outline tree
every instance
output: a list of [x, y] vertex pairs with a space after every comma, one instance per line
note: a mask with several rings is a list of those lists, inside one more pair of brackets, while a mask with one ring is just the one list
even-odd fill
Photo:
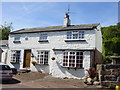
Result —
[[110, 59], [108, 58], [111, 56], [120, 56], [120, 22], [118, 23], [117, 24], [117, 25], [106, 27], [102, 27], [102, 31], [103, 43], [103, 54], [105, 61], [105, 62], [109, 62]]
[[118, 22], [117, 25], [118, 29], [120, 29], [120, 22]]
[[9, 34], [12, 29], [12, 23], [8, 24], [7, 25], [6, 21], [4, 25], [0, 25], [0, 40], [8, 40], [8, 38]]

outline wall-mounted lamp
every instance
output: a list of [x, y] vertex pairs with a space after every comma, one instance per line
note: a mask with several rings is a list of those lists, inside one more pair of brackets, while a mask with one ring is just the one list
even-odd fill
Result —
[[34, 57], [33, 52], [31, 56], [33, 58]]

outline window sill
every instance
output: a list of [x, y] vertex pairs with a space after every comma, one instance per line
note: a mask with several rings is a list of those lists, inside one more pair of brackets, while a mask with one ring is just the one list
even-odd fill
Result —
[[19, 64], [19, 62], [9, 62], [12, 64]]
[[37, 42], [48, 42], [48, 40], [40, 40]]
[[21, 41], [13, 41], [13, 43], [21, 43]]
[[62, 66], [63, 68], [74, 69], [85, 69], [82, 67], [83, 68], [79, 67], [70, 67]]
[[42, 64], [36, 63], [36, 65], [44, 66], [48, 66], [50, 64]]
[[83, 41], [87, 41], [84, 39], [66, 39], [65, 42], [72, 42]]

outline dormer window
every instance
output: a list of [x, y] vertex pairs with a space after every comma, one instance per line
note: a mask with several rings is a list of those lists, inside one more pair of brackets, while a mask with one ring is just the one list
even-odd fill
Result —
[[48, 36], [45, 32], [44, 34], [40, 34], [39, 42], [48, 41], [47, 38]]
[[84, 39], [84, 31], [70, 31], [68, 32], [67, 33], [67, 39]]

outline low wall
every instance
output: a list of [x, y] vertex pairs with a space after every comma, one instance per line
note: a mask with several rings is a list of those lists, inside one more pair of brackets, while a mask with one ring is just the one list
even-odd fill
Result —
[[99, 78], [99, 80], [101, 83], [101, 85], [105, 86], [109, 86], [111, 84], [116, 85], [120, 85], [120, 64], [113, 65], [111, 64], [107, 65], [101, 64], [102, 65], [97, 65], [97, 69]]

